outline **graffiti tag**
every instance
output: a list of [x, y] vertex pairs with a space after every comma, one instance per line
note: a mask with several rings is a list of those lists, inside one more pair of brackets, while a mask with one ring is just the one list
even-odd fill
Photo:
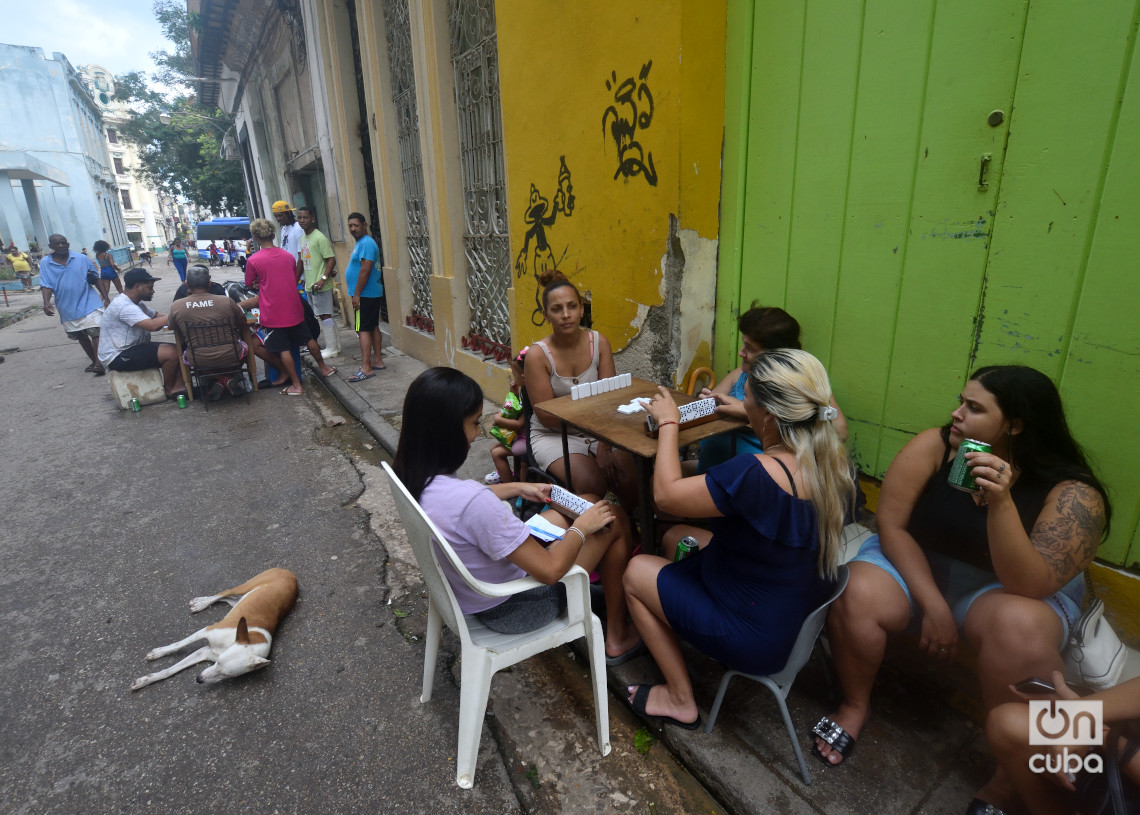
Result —
[[613, 91], [613, 104], [609, 105], [603, 115], [602, 127], [604, 136], [608, 131], [617, 148], [619, 164], [613, 178], [623, 175], [628, 179], [641, 174], [651, 186], [656, 186], [658, 179], [651, 152], [645, 151], [636, 137], [639, 131], [645, 131], [652, 122], [654, 108], [652, 95], [647, 80], [652, 64], [651, 60], [643, 65], [636, 79], [630, 76], [619, 84], [615, 70], [605, 83], [607, 90]]

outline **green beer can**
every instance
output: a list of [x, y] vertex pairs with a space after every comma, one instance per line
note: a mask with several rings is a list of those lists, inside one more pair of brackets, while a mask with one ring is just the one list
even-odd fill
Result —
[[678, 541], [674, 557], [674, 562], [678, 562], [688, 557], [699, 549], [698, 541], [693, 536], [684, 536]]
[[970, 465], [965, 455], [970, 452], [991, 452], [991, 446], [987, 443], [965, 438], [961, 443], [947, 479], [950, 486], [956, 489], [967, 492], [976, 492], [978, 488], [977, 484], [970, 471]]
[[141, 411], [142, 407], [140, 400], [137, 397], [130, 400], [130, 407], [132, 411], [137, 413]]
[[180, 409], [186, 408], [188, 403], [187, 398], [185, 394], [179, 394], [177, 397], [177, 404]]

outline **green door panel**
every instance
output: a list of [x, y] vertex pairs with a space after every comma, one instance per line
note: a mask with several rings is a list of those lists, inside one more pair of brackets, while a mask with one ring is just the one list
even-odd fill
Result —
[[1014, 362], [1036, 366], [1060, 384], [1073, 434], [1088, 448], [1098, 472], [1111, 491], [1116, 511], [1113, 533], [1099, 555], [1118, 564], [1140, 560], [1136, 531], [1140, 477], [1136, 467], [1137, 438], [1134, 406], [1140, 401], [1140, 336], [1137, 328], [1140, 303], [1136, 281], [1136, 236], [1140, 222], [1137, 193], [1140, 188], [1140, 81], [1135, 54], [1137, 3], [1131, 0], [1084, 4], [1033, 0], [1027, 26], [992, 247], [978, 348], [978, 364]]
[[1118, 121], [1111, 128], [1107, 168], [1097, 206], [1083, 278], [1060, 383], [1071, 427], [1092, 455], [1095, 469], [1111, 490], [1115, 513], [1112, 535], [1100, 549], [1099, 556], [1112, 562], [1135, 566], [1140, 562], [1140, 539], [1137, 534], [1137, 498], [1140, 494], [1140, 470], [1137, 466], [1137, 407], [1140, 403], [1140, 284], [1136, 283], [1139, 251], [1136, 238], [1140, 221], [1140, 137], [1140, 60], [1136, 60], [1134, 40], [1129, 72], [1125, 79]]
[[748, 178], [748, 195], [743, 221], [740, 311], [746, 310], [753, 297], [761, 297], [766, 303], [783, 304], [785, 297], [787, 246], [790, 221], [789, 204], [793, 189], [796, 140], [796, 113], [800, 96], [799, 70], [803, 37], [803, 9], [800, 3], [762, 4], [755, 27], [752, 51], [755, 70], [749, 103], [750, 117], [746, 155]]
[[891, 348], [884, 362], [890, 368], [880, 424], [904, 435], [883, 438], [874, 470], [882, 473], [911, 434], [947, 421], [970, 366], [970, 357], [1005, 146], [1017, 72], [1017, 44], [1025, 23], [1026, 3], [969, 2], [938, 3], [927, 61], [928, 78], [922, 103], [921, 133], [913, 159], [914, 181], [909, 207], [909, 228], [900, 248], [902, 279], [898, 295]]

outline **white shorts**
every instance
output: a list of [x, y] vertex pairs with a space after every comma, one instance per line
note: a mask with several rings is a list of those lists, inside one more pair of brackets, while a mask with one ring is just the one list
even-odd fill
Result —
[[98, 308], [89, 314], [77, 320], [61, 320], [62, 325], [69, 337], [75, 339], [80, 334], [86, 334], [89, 336], [98, 336], [101, 320], [103, 313], [103, 308]]

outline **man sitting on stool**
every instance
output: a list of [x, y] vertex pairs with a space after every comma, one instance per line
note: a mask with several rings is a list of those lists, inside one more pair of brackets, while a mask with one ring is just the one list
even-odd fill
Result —
[[182, 378], [175, 344], [151, 342], [151, 332], [162, 329], [166, 325], [167, 316], [156, 312], [144, 303], [153, 299], [155, 278], [140, 267], [128, 271], [124, 276], [124, 291], [116, 297], [104, 311], [100, 326], [99, 361], [108, 369], [114, 371], [134, 371], [155, 368], [162, 368], [166, 395], [171, 398], [186, 391]]

